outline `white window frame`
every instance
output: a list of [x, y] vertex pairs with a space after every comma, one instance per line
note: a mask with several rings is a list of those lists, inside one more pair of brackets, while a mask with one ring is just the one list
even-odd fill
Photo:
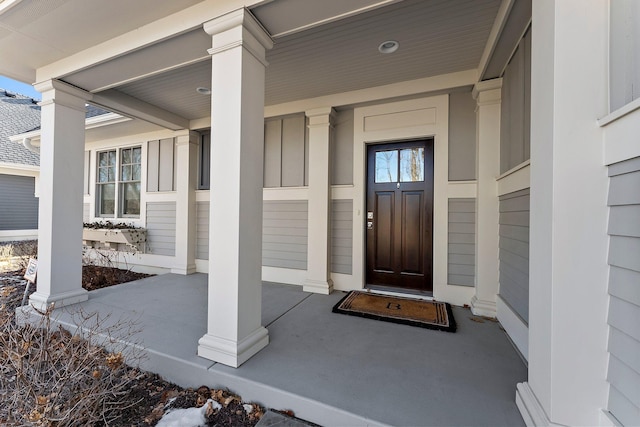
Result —
[[[142, 198], [142, 176], [143, 154], [142, 145], [137, 145], [129, 146], [105, 149], [96, 152], [95, 210], [95, 214], [96, 218], [109, 218], [116, 219], [120, 218], [127, 219], [139, 219], [141, 214]], [[138, 182], [140, 190], [140, 198], [139, 202], [140, 206], [138, 214], [123, 214], [124, 198], [124, 185]], [[115, 181], [100, 182], [100, 157], [102, 153], [115, 152]], [[102, 191], [100, 187], [106, 184], [114, 184], [114, 214], [102, 214]], [[139, 164], [140, 176], [138, 180], [123, 180], [123, 166], [130, 166]], [[122, 158], [124, 150], [132, 150], [136, 148], [140, 150], [140, 163], [131, 163], [123, 164]], [[114, 167], [112, 165], [105, 167]]]

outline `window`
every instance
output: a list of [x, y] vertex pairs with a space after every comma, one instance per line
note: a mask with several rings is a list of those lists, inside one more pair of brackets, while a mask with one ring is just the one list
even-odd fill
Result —
[[141, 147], [132, 147], [118, 150], [112, 150], [98, 153], [97, 182], [97, 199], [96, 214], [100, 217], [139, 217], [140, 213], [141, 169]]
[[211, 156], [210, 152], [211, 148], [210, 139], [210, 133], [202, 133], [200, 140], [199, 153], [199, 166], [198, 189], [201, 190], [210, 190], [210, 166]]
[[375, 153], [375, 183], [412, 182], [424, 181], [424, 147], [415, 147], [398, 150], [391, 150], [379, 151]]

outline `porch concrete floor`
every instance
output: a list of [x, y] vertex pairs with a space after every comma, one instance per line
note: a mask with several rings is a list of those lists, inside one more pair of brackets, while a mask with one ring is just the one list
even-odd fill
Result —
[[301, 418], [323, 425], [474, 426], [525, 425], [515, 405], [516, 383], [527, 380], [526, 368], [497, 322], [472, 322], [469, 310], [455, 306], [453, 311], [459, 328], [455, 334], [331, 313], [331, 308], [345, 293], [337, 291], [328, 296], [306, 293], [296, 286], [268, 283], [263, 286], [263, 323], [269, 330], [270, 344], [239, 368], [235, 369], [197, 357], [197, 341], [206, 331], [207, 274], [185, 276], [166, 274], [92, 292], [88, 301], [54, 312], [59, 322], [68, 324], [74, 310], [80, 306], [85, 311], [111, 315], [109, 323], [122, 318], [134, 319], [142, 331], [132, 340], [146, 347], [147, 357], [140, 367], [160, 374], [168, 380], [184, 386], [202, 385], [226, 387], [242, 396], [244, 400], [255, 401], [277, 409], [291, 408]]

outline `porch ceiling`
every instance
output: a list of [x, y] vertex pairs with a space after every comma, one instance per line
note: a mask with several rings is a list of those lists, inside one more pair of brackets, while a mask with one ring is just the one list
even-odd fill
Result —
[[[236, 3], [257, 4], [251, 10], [275, 39], [275, 47], [267, 53], [266, 106], [478, 68], [481, 57], [502, 0], [324, 0], [320, 9], [317, 2], [308, 0], [236, 1]], [[20, 67], [38, 71], [38, 77], [44, 75], [44, 70], [71, 84], [100, 95], [100, 105], [109, 109], [109, 99], [127, 100], [129, 108], [117, 112], [131, 115], [135, 109], [156, 108], [169, 114], [167, 121], [179, 128], [184, 121], [208, 117], [210, 113], [210, 99], [196, 92], [197, 87], [210, 85], [211, 71], [208, 49], [212, 40], [199, 26], [176, 29], [173, 34], [158, 38], [156, 43], [128, 47], [106, 59], [96, 59], [107, 55], [95, 50], [95, 45], [106, 40], [104, 50], [114, 49], [108, 39], [145, 25], [199, 2], [194, 0], [160, 2], [153, 0], [103, 2], [99, 0], [60, 0], [40, 1], [25, 0], [0, 16], [0, 54], [6, 58], [8, 53], [17, 59], [15, 74], [25, 80], [30, 73], [20, 74]], [[401, 44], [397, 52], [387, 55], [378, 52], [378, 45], [385, 40], [396, 40]], [[88, 48], [75, 69], [60, 59]], [[29, 46], [22, 53], [11, 47], [25, 42]], [[7, 74], [11, 67], [0, 64], [0, 74]], [[205, 1], [194, 7], [204, 7]]]

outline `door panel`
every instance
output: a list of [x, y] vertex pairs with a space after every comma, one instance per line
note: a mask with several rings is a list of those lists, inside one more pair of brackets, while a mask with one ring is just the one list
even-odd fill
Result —
[[423, 204], [423, 192], [414, 192], [403, 192], [402, 221], [402, 260], [401, 271], [407, 273], [420, 274], [424, 274], [423, 251], [422, 245], [423, 221], [422, 212]]
[[367, 285], [388, 286], [430, 292], [432, 291], [433, 151], [433, 139], [369, 146], [367, 152], [367, 227], [366, 234], [367, 256]]
[[392, 192], [380, 192], [375, 195], [376, 199], [375, 206], [378, 217], [377, 220], [380, 225], [380, 232], [376, 233], [375, 238], [375, 269], [379, 271], [385, 271], [389, 272], [393, 271], [394, 243], [394, 229], [393, 231], [394, 216], [395, 194]]

